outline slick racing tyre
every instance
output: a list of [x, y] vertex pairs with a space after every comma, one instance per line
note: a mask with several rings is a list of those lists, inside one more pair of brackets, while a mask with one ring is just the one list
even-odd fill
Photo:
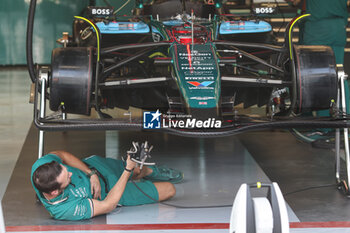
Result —
[[318, 110], [329, 109], [332, 103], [335, 103], [337, 99], [337, 92], [338, 84], [336, 66], [333, 50], [327, 46], [311, 46], [295, 45], [294, 48], [295, 55], [296, 79], [296, 100], [295, 113], [303, 113]]
[[90, 103], [92, 92], [93, 57], [92, 48], [81, 47], [67, 48], [55, 48], [52, 53], [51, 76], [49, 80], [50, 96], [50, 109], [56, 112], [63, 103], [64, 109], [66, 113], [90, 115], [91, 107]]

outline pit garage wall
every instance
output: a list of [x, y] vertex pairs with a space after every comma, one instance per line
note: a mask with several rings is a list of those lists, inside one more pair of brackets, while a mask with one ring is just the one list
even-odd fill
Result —
[[[37, 0], [34, 34], [33, 39], [33, 54], [35, 63], [45, 64], [50, 63], [52, 49], [59, 46], [55, 41], [61, 37], [63, 31], [72, 33], [72, 24], [74, 15], [78, 15], [88, 4], [89, 0]], [[25, 49], [26, 31], [28, 11], [30, 0], [0, 0], [0, 65], [26, 65], [26, 54]], [[134, 5], [134, 0], [132, 0], [118, 13], [125, 14], [131, 11]], [[127, 1], [109, 0], [110, 3], [117, 9]], [[98, 0], [96, 5], [105, 6], [105, 4], [102, 0]]]

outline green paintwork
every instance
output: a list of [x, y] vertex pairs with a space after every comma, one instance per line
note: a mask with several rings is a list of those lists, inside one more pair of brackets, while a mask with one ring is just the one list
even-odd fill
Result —
[[[175, 42], [170, 49], [171, 56], [174, 62], [173, 67], [176, 74], [175, 77], [180, 90], [188, 108], [214, 108], [218, 106], [220, 95], [220, 74], [216, 56], [213, 48], [210, 42], [206, 44], [183, 45]], [[206, 82], [211, 84], [203, 86]], [[195, 86], [199, 84], [202, 85]]]
[[204, 27], [205, 27], [208, 33], [207, 41], [203, 44], [194, 43], [182, 44], [171, 35], [172, 25], [166, 26], [162, 23], [152, 19], [150, 23], [159, 32], [165, 40], [173, 39], [173, 43], [169, 49], [169, 57], [171, 57], [173, 62], [173, 76], [184, 99], [187, 108], [217, 108], [219, 104], [221, 86], [219, 65], [214, 46], [211, 41], [214, 38], [216, 38], [217, 28], [219, 24], [217, 20], [213, 20], [212, 22], [204, 22], [199, 24]]

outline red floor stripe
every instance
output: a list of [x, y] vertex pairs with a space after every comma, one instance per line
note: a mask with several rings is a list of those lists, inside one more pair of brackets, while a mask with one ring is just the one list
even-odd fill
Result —
[[171, 230], [194, 229], [229, 229], [229, 223], [185, 223], [183, 224], [132, 224], [134, 225], [126, 224], [117, 224], [95, 225], [57, 225], [35, 226], [7, 226], [5, 230], [9, 232], [24, 231], [67, 231], [100, 230], [98, 231], [105, 230], [167, 230], [167, 229]]
[[344, 222], [346, 221], [341, 222], [337, 222], [333, 221], [335, 222], [294, 222], [290, 223], [290, 228], [346, 228], [350, 227], [350, 222]]
[[[7, 226], [6, 229], [7, 232], [32, 231], [88, 231], [117, 230], [171, 230], [202, 229], [229, 229], [229, 223], [184, 223], [182, 224], [132, 224], [134, 225], [126, 224], [118, 224], [84, 225], [56, 225], [34, 226]], [[290, 228], [346, 228], [350, 227], [350, 222], [290, 222]]]

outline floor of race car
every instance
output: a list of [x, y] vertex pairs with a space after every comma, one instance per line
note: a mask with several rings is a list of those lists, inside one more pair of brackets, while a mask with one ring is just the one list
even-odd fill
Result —
[[[111, 213], [85, 221], [77, 222], [57, 221], [52, 219], [40, 204], [36, 203], [35, 196], [29, 180], [30, 169], [37, 156], [38, 131], [30, 123], [32, 105], [22, 105], [27, 99], [29, 91], [22, 88], [28, 79], [26, 71], [0, 71], [0, 91], [1, 95], [0, 112], [6, 116], [0, 119], [1, 130], [0, 139], [3, 153], [0, 157], [0, 184], [4, 191], [7, 185], [2, 201], [2, 205], [7, 232], [38, 232], [42, 231], [61, 232], [101, 232], [159, 232], [228, 232], [229, 222], [232, 202], [241, 183], [267, 182], [271, 181], [278, 182], [288, 204], [291, 232], [350, 232], [350, 201], [333, 187], [327, 187], [302, 190], [323, 185], [334, 184], [334, 153], [330, 150], [316, 149], [295, 139], [290, 133], [284, 131], [247, 133], [239, 136], [213, 139], [198, 139], [178, 137], [159, 133], [121, 132], [65, 132], [45, 133], [45, 151], [65, 149], [81, 157], [96, 154], [112, 157], [122, 154], [130, 147], [132, 141], [140, 141], [147, 140], [154, 145], [153, 158], [158, 164], [162, 164], [182, 170], [185, 174], [184, 183], [176, 184], [177, 192], [175, 197], [165, 203], [181, 206], [218, 206], [224, 205], [229, 207], [183, 209], [157, 204], [132, 207], [120, 207]], [[10, 158], [16, 162], [13, 171], [10, 165]], [[27, 114], [27, 118], [22, 120], [23, 114]], [[17, 149], [9, 149], [16, 144]], [[8, 184], [5, 177], [10, 177]]]

